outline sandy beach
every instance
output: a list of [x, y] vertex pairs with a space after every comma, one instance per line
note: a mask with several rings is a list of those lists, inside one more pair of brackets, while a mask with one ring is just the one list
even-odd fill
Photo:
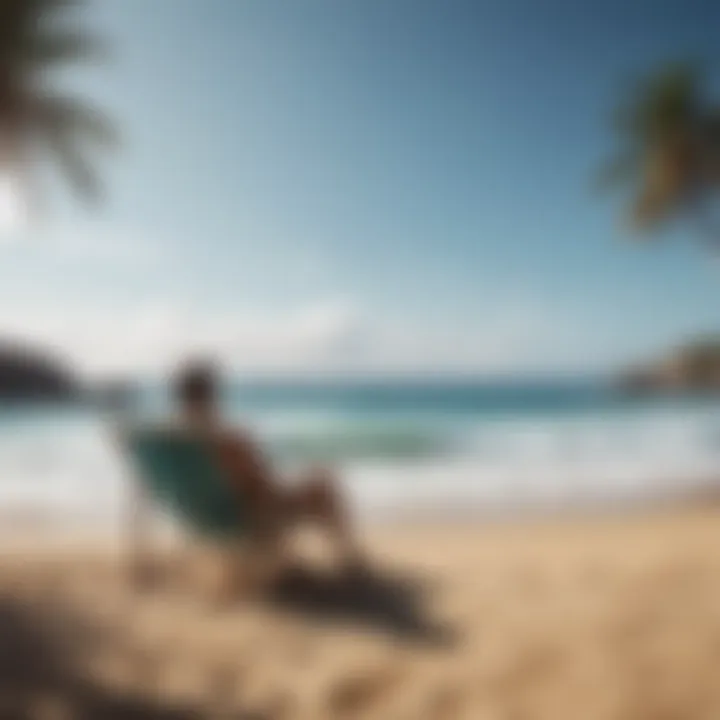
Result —
[[236, 718], [299, 719], [348, 718], [508, 720], [711, 720], [720, 714], [720, 511], [707, 505], [630, 515], [495, 525], [441, 522], [377, 527], [366, 532], [367, 544], [378, 565], [377, 575], [367, 580], [339, 579], [321, 568], [290, 576], [263, 602], [238, 601], [217, 607], [196, 588], [166, 583], [138, 593], [127, 587], [117, 553], [99, 544], [78, 546], [37, 543], [33, 549], [4, 549], [0, 575], [0, 718]]

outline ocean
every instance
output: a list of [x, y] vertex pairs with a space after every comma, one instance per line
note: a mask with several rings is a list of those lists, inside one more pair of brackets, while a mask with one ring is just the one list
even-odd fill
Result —
[[[644, 502], [680, 495], [713, 485], [720, 469], [720, 402], [706, 398], [630, 398], [598, 382], [431, 382], [387, 380], [371, 382], [275, 382], [237, 383], [228, 387], [222, 399], [227, 417], [250, 428], [280, 471], [290, 477], [304, 465], [320, 463], [335, 467], [358, 515], [379, 516], [408, 512], [469, 511], [489, 514], [531, 512], [575, 507]], [[0, 507], [18, 517], [54, 516], [89, 522], [113, 522], [125, 508], [130, 470], [112, 438], [113, 417], [89, 408], [0, 407]], [[147, 387], [135, 412], [140, 417], [164, 416], [169, 405], [160, 387]]]

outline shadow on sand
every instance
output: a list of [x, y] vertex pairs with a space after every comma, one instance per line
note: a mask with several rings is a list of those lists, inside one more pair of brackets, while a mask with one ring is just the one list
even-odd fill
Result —
[[[191, 720], [205, 716], [195, 707], [179, 707], [167, 701], [116, 691], [95, 681], [77, 667], [75, 660], [99, 638], [94, 630], [80, 620], [54, 607], [42, 606], [0, 594], [0, 720], [36, 720], [41, 717], [58, 717], [79, 720]], [[455, 638], [447, 627], [430, 621], [422, 609], [428, 583], [394, 574], [365, 573], [357, 575], [329, 573], [304, 567], [286, 572], [264, 601], [272, 608], [310, 620], [346, 624], [387, 634], [404, 641], [447, 645]], [[264, 716], [251, 713], [233, 715], [236, 720], [265, 720]], [[44, 715], [37, 705], [45, 702], [59, 708]]]
[[376, 570], [359, 573], [326, 572], [303, 566], [289, 569], [271, 590], [267, 598], [270, 604], [284, 611], [314, 620], [349, 624], [388, 634], [399, 640], [444, 645], [451, 645], [456, 637], [451, 627], [431, 619], [425, 609], [425, 600], [429, 587], [429, 580], [393, 573], [382, 573]]
[[70, 624], [68, 618], [30, 607], [19, 600], [0, 598], [0, 720], [35, 720], [42, 717], [72, 718], [76, 720], [189, 720], [200, 716], [190, 708], [177, 708], [154, 703], [147, 699], [112, 692], [91, 682], [73, 667], [73, 657], [69, 649], [90, 640], [87, 629], [80, 625]]

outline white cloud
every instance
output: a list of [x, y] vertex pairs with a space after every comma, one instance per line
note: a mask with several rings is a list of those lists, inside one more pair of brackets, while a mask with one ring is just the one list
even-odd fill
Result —
[[154, 238], [145, 233], [128, 228], [111, 228], [101, 222], [84, 221], [66, 225], [54, 222], [52, 226], [45, 226], [46, 219], [41, 217], [34, 219], [31, 227], [26, 224], [18, 226], [8, 214], [12, 211], [3, 204], [11, 201], [3, 198], [3, 186], [0, 178], [0, 235], [4, 240], [7, 248], [41, 260], [45, 263], [68, 263], [74, 265], [103, 265], [140, 267], [156, 265], [160, 260], [167, 260], [171, 253]]
[[133, 265], [152, 265], [161, 258], [160, 248], [147, 238], [131, 231], [107, 233], [95, 233], [88, 231], [50, 236], [48, 242], [37, 248], [45, 255], [52, 255], [61, 260], [87, 262], [118, 263]]
[[11, 337], [53, 349], [85, 373], [94, 376], [129, 372], [164, 373], [186, 356], [201, 354], [217, 356], [231, 368], [240, 371], [289, 371], [330, 362], [338, 347], [354, 332], [357, 317], [347, 304], [331, 301], [306, 307], [284, 315], [242, 309], [231, 312], [200, 312], [176, 302], [158, 301], [133, 308], [109, 309], [83, 307], [57, 309], [45, 307], [11, 312], [0, 310], [0, 337]]
[[500, 373], [589, 367], [592, 362], [601, 362], [606, 338], [561, 311], [539, 301], [498, 303], [475, 315], [472, 323], [450, 322], [440, 325], [412, 325], [386, 322], [383, 318], [364, 315], [350, 302], [332, 299], [282, 313], [244, 307], [215, 312], [208, 308], [201, 310], [178, 301], [160, 300], [123, 308], [75, 307], [0, 310], [0, 337], [10, 336], [54, 349], [84, 373], [94, 377], [122, 373], [164, 374], [188, 356], [207, 355], [218, 358], [231, 372], [296, 373], [319, 371], [329, 373], [405, 372]]

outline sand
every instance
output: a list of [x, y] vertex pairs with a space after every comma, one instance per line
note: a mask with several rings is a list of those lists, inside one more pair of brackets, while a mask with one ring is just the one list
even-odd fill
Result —
[[425, 522], [367, 529], [367, 545], [379, 568], [371, 578], [342, 578], [323, 568], [290, 576], [263, 601], [240, 599], [219, 605], [195, 584], [166, 579], [139, 593], [128, 586], [116, 553], [98, 543], [76, 546], [38, 543], [31, 550], [7, 549], [0, 564], [0, 718], [241, 718], [286, 719], [361, 718], [409, 720], [717, 720], [720, 716], [720, 510], [705, 506], [629, 515], [490, 526], [481, 523]]

